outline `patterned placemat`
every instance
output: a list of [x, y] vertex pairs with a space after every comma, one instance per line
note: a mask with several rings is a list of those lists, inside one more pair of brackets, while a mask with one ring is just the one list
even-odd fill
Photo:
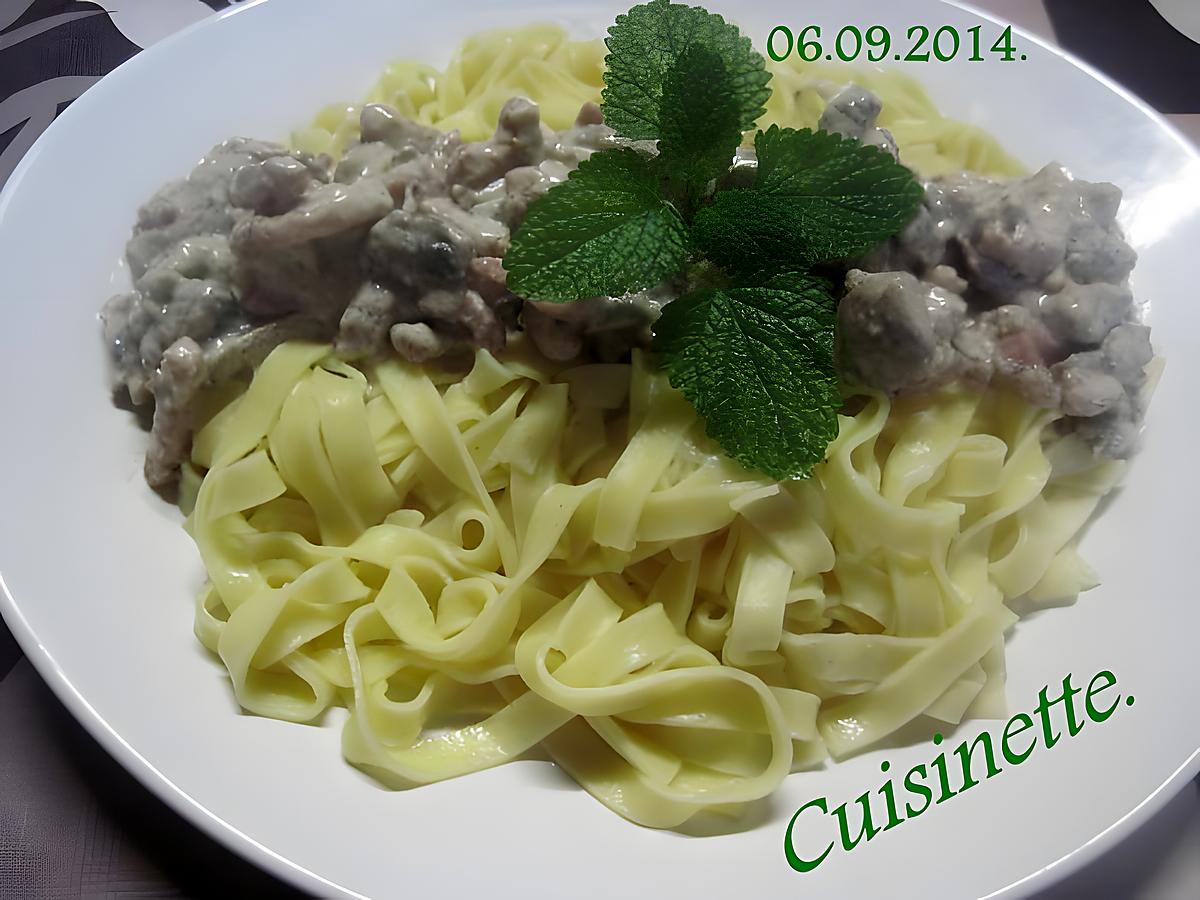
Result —
[[[263, 897], [295, 896], [294, 892], [222, 848], [162, 804], [109, 757], [52, 696], [0, 620], [0, 898]], [[70, 0], [0, 0], [0, 185], [51, 120], [107, 72], [155, 41], [232, 3], [224, 0], [108, 0], [94, 3]], [[1200, 142], [1200, 32], [1189, 38], [1169, 23], [1173, 11], [1194, 0], [976, 0], [982, 6], [1034, 32], [1049, 36], [1139, 93]], [[1200, 794], [1193, 783], [1150, 822], [1104, 858], [1046, 894], [1045, 898], [1097, 897], [1200, 898]], [[1152, 47], [1154, 66], [1143, 64]]]

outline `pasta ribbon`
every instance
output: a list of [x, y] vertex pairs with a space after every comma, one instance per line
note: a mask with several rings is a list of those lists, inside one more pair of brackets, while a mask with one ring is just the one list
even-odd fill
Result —
[[[392, 360], [354, 369], [322, 347], [294, 342], [275, 349], [243, 394], [219, 411], [198, 435], [191, 464], [202, 476], [188, 523], [210, 577], [196, 604], [195, 634], [227, 667], [238, 702], [248, 711], [289, 721], [316, 722], [331, 705], [347, 706], [343, 755], [390, 785], [407, 788], [505, 763], [539, 746], [611, 810], [647, 826], [679, 827], [703, 811], [729, 817], [771, 793], [788, 772], [858, 752], [922, 714], [953, 723], [968, 715], [1003, 715], [1003, 634], [1016, 618], [1003, 602], [1027, 593], [1034, 604], [1060, 600], [1096, 583], [1073, 547], [1074, 537], [1121, 473], [1121, 464], [1097, 462], [1050, 435], [1053, 417], [1005, 394], [952, 388], [895, 402], [874, 393], [856, 399], [823, 463], [806, 482], [772, 483], [719, 455], [687, 402], [638, 357], [629, 366], [563, 366], [517, 346], [510, 362], [478, 350], [473, 370], [454, 383]], [[601, 376], [624, 393], [587, 387]]]

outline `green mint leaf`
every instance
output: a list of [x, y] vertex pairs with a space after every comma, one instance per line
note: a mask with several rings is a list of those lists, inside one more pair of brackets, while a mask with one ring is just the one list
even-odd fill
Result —
[[653, 345], [668, 372], [671, 383], [691, 401], [706, 420], [706, 430], [733, 458], [776, 479], [804, 477], [823, 459], [828, 445], [838, 434], [837, 412], [841, 402], [833, 356], [836, 304], [825, 283], [805, 275], [787, 274], [774, 277], [765, 286], [700, 290], [668, 303], [656, 324]]
[[705, 46], [694, 44], [683, 51], [664, 81], [658, 166], [670, 184], [682, 184], [687, 195], [694, 198], [701, 194], [709, 182], [730, 168], [734, 154], [742, 139], [741, 114], [737, 97], [729, 91], [728, 71], [720, 54]]
[[681, 55], [692, 46], [702, 46], [720, 55], [726, 68], [724, 91], [737, 108], [739, 132], [749, 130], [764, 111], [770, 92], [763, 58], [754, 50], [751, 41], [725, 20], [700, 8], [653, 0], [617, 17], [609, 31], [603, 99], [604, 119], [619, 135], [636, 140], [653, 140], [663, 136], [664, 86]]
[[879, 148], [823, 131], [797, 130], [772, 126], [755, 137], [758, 168], [753, 187], [719, 192], [711, 205], [696, 215], [692, 240], [716, 262], [737, 273], [802, 269], [810, 265], [855, 256], [895, 234], [909, 221], [922, 200], [923, 190], [910, 171]]
[[563, 302], [601, 295], [619, 296], [653, 286], [679, 270], [687, 255], [687, 229], [677, 210], [659, 196], [658, 177], [650, 162], [630, 148], [601, 150], [583, 162], [568, 178], [532, 203], [504, 258], [509, 290], [525, 298]]

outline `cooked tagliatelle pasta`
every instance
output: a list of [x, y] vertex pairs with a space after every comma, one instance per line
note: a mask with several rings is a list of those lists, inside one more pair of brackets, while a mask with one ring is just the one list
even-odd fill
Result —
[[248, 389], [219, 410], [196, 436], [190, 483], [196, 492], [188, 523], [210, 577], [196, 607], [196, 635], [227, 666], [239, 704], [253, 713], [299, 722], [315, 721], [332, 705], [349, 708], [342, 748], [347, 759], [397, 787], [432, 782], [507, 762], [539, 746], [605, 805], [633, 821], [654, 827], [676, 827], [703, 809], [728, 814], [771, 792], [789, 772], [858, 751], [922, 714], [948, 722], [1003, 713], [1003, 634], [1016, 618], [1003, 601], [1027, 594], [1035, 600], [1066, 597], [1094, 583], [1072, 546], [1075, 534], [1121, 473], [1122, 462], [1098, 461], [1068, 438], [1046, 441], [1057, 413], [1034, 409], [1010, 393], [954, 387], [893, 402], [878, 394], [861, 394], [813, 479], [778, 484], [743, 469], [715, 450], [691, 406], [636, 354], [631, 365], [552, 364], [518, 342], [501, 361], [479, 349], [470, 373], [459, 379], [392, 360], [355, 369], [322, 345], [292, 342], [279, 346], [258, 369]]
[[[252, 713], [297, 722], [318, 722], [331, 707], [346, 707], [343, 755], [390, 786], [411, 787], [481, 770], [533, 752], [549, 755], [604, 805], [644, 826], [676, 828], [702, 812], [731, 816], [772, 792], [789, 772], [857, 753], [922, 715], [949, 723], [1004, 714], [1004, 632], [1017, 618], [1005, 602], [1023, 596], [1032, 604], [1071, 597], [1096, 581], [1073, 547], [1077, 533], [1123, 469], [1054, 427], [1061, 412], [1036, 408], [1015, 394], [961, 384], [897, 399], [865, 390], [848, 395], [837, 438], [809, 480], [777, 483], [734, 463], [709, 440], [692, 406], [635, 350], [631, 363], [552, 363], [519, 338], [498, 359], [481, 348], [462, 377], [388, 358], [351, 366], [328, 345], [291, 341], [277, 346], [243, 388], [215, 387], [183, 472], [182, 503], [209, 577], [196, 605], [196, 634], [227, 668], [239, 704]], [[583, 103], [601, 98], [604, 43], [572, 40], [557, 26], [492, 31], [466, 40], [445, 71], [409, 61], [392, 64], [367, 96], [420, 123], [480, 140], [491, 133], [502, 106], [516, 94], [532, 98], [550, 128], [568, 129]], [[916, 82], [898, 73], [790, 62], [771, 65], [774, 89], [762, 124], [815, 127], [831, 94], [851, 78], [883, 101], [880, 118], [908, 165], [930, 177], [951, 171], [1010, 176], [1022, 170], [986, 132], [942, 117]], [[359, 107], [331, 106], [292, 138], [298, 149], [339, 156], [358, 138]]]

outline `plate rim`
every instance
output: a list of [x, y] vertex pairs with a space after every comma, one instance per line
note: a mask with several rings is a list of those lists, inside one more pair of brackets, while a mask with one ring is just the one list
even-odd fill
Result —
[[[102, 748], [154, 796], [211, 839], [289, 885], [307, 891], [336, 892], [337, 896], [367, 900], [371, 898], [327, 879], [265, 845], [215, 813], [175, 783], [131, 745], [108, 722], [69, 679], [49, 649], [41, 643], [0, 571], [0, 617], [4, 620], [26, 659], [59, 700]], [[985, 895], [981, 900], [994, 900], [1024, 896], [1046, 889], [1098, 859], [1152, 818], [1189, 782], [1200, 773], [1200, 747], [1196, 748], [1145, 799], [1086, 841], [1041, 868]], [[1011, 26], [1015, 34], [1075, 67], [1135, 108], [1178, 145], [1193, 162], [1200, 163], [1200, 149], [1166, 118], [1135, 93], [1079, 57], [995, 13], [964, 0], [936, 0], [997, 25]], [[89, 95], [106, 93], [138, 69], [147, 53], [160, 55], [201, 29], [211, 28], [270, 0], [249, 0], [205, 16], [138, 53], [109, 72], [85, 93]], [[41, 133], [21, 159], [0, 191], [0, 218], [44, 147], [80, 104], [74, 102]]]
[[[153, 795], [197, 829], [223, 847], [293, 887], [308, 891], [334, 891], [336, 896], [364, 900], [371, 898], [331, 881], [266, 846], [221, 817], [176, 784], [132, 746], [109, 723], [70, 680], [48, 648], [41, 643], [0, 571], [0, 615], [26, 658], [58, 699], [104, 751]], [[269, 0], [251, 0], [201, 18], [126, 60], [103, 77], [85, 93], [104, 92], [137, 69], [145, 54], [168, 52], [171, 46], [200, 30], [213, 27]], [[59, 123], [81, 104], [77, 100], [52, 121], [21, 158], [0, 191], [0, 218], [44, 147], [61, 128]]]

